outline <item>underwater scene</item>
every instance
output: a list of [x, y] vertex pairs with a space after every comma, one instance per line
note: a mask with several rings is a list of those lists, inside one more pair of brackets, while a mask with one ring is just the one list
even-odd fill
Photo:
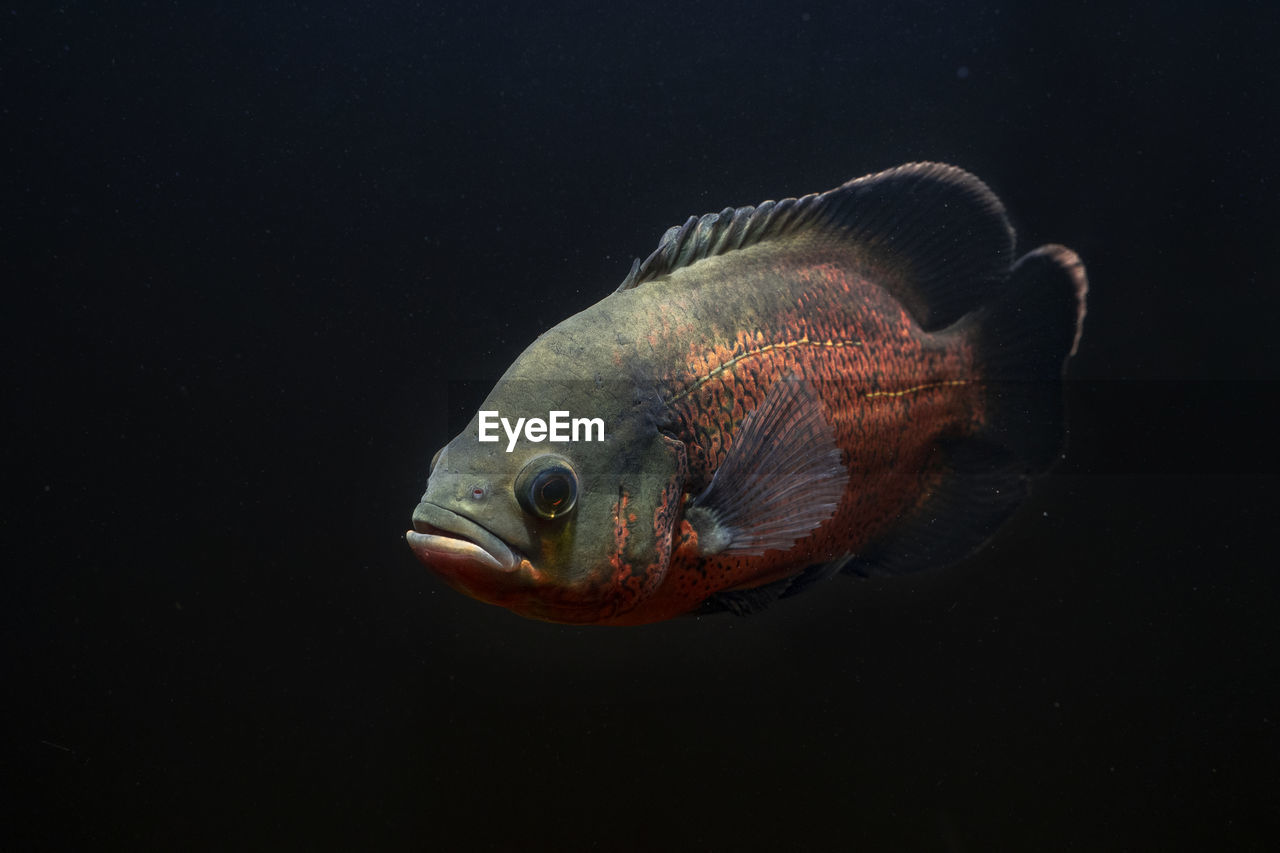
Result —
[[3, 10], [3, 181], [4, 513], [3, 715], [7, 796], [0, 845], [10, 850], [1272, 850], [1280, 839], [1280, 580], [1273, 557], [1280, 479], [1276, 450], [1280, 76], [1272, 56], [1280, 15], [1270, 4], [745, 4], [389, 3], [13, 4]]

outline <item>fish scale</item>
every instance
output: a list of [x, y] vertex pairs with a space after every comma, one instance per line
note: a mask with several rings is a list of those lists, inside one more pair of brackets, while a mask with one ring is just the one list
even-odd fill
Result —
[[[779, 310], [775, 327], [740, 332], [734, 339], [705, 347], [700, 357], [662, 382], [665, 387], [682, 389], [667, 399], [678, 414], [690, 467], [689, 489], [696, 494], [733, 449], [733, 440], [745, 418], [775, 381], [790, 379], [813, 381], [832, 423], [851, 476], [839, 509], [813, 536], [786, 552], [776, 551], [762, 557], [702, 556], [694, 530], [683, 531], [662, 591], [629, 615], [632, 620], [647, 621], [650, 613], [685, 612], [704, 603], [710, 585], [722, 590], [770, 583], [793, 572], [798, 564], [822, 563], [861, 548], [926, 499], [931, 483], [942, 477], [945, 461], [933, 452], [938, 437], [982, 426], [981, 406], [969, 389], [973, 368], [972, 350], [962, 336], [930, 340], [898, 305], [887, 311], [883, 290], [857, 278], [819, 268], [817, 276], [792, 267], [792, 278], [809, 283], [794, 302], [783, 292], [776, 293], [777, 302], [797, 304], [795, 311]], [[731, 262], [722, 270], [726, 289], [752, 284]], [[844, 329], [845, 338], [812, 340], [810, 329]], [[829, 306], [831, 317], [816, 313], [815, 306]], [[912, 417], [927, 406], [928, 418]], [[714, 285], [703, 283], [701, 290], [708, 293]]]

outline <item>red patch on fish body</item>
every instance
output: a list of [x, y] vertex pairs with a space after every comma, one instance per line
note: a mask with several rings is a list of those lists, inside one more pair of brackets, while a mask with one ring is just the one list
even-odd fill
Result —
[[706, 487], [732, 447], [736, 431], [776, 381], [788, 378], [807, 380], [816, 389], [830, 419], [850, 477], [836, 515], [788, 551], [772, 550], [756, 556], [700, 555], [693, 528], [685, 521], [675, 529], [671, 561], [661, 586], [634, 609], [600, 621], [612, 624], [636, 624], [657, 621], [690, 611], [717, 591], [758, 586], [860, 549], [921, 503], [945, 474], [943, 459], [935, 451], [938, 438], [973, 431], [984, 420], [972, 352], [961, 335], [932, 336], [920, 330], [908, 312], [881, 287], [834, 264], [816, 264], [798, 269], [758, 269], [759, 282], [737, 282], [746, 294], [754, 287], [767, 288], [767, 278], [786, 276], [804, 284], [793, 303], [771, 317], [754, 311], [758, 323], [715, 339], [686, 341], [687, 362], [661, 381], [687, 453], [689, 473], [684, 490], [692, 496]]

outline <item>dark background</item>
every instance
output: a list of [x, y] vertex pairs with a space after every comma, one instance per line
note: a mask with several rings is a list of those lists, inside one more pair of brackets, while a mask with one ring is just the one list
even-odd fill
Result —
[[[1276, 531], [1277, 282], [1278, 14], [1274, 3], [1167, 4], [519, 3], [63, 3], [0, 7], [4, 483], [2, 663], [6, 848], [225, 849], [766, 849], [869, 845], [871, 849], [1265, 849], [1276, 843], [1280, 783]], [[1093, 286], [1082, 349], [1072, 365], [1072, 449], [999, 539], [960, 567], [891, 581], [835, 581], [756, 617], [688, 619], [637, 629], [570, 628], [530, 622], [450, 592], [415, 563], [401, 539], [433, 454], [535, 334], [609, 293], [666, 228], [692, 214], [830, 188], [851, 177], [918, 158], [956, 162], [982, 176], [1009, 205], [1023, 247], [1063, 241], [1084, 256]]]

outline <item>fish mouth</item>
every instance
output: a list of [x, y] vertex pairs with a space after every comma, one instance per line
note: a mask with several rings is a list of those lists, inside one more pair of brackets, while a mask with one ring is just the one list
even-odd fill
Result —
[[527, 558], [477, 522], [453, 510], [424, 501], [413, 512], [413, 529], [406, 532], [405, 539], [417, 559], [450, 587], [479, 601], [507, 608], [527, 617], [556, 623], [579, 624], [599, 621], [599, 615], [609, 602], [601, 600], [602, 592], [596, 590], [557, 585], [554, 579], [533, 565]]
[[523, 558], [498, 537], [476, 522], [458, 513], [435, 504], [422, 502], [413, 513], [413, 529], [406, 532], [406, 541], [419, 560], [443, 574], [454, 574], [449, 570], [464, 566], [484, 568], [506, 573], [517, 571]]

